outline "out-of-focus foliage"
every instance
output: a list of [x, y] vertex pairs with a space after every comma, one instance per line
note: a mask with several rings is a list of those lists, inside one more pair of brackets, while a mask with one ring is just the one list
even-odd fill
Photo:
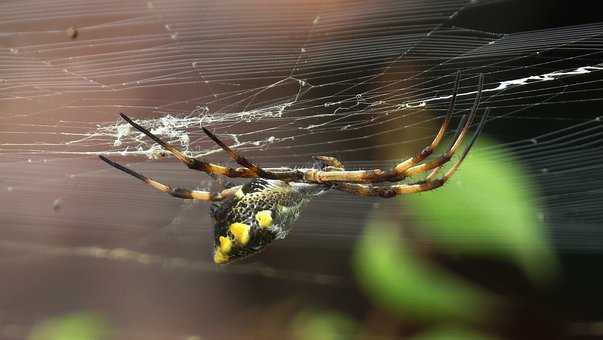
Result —
[[355, 265], [360, 282], [374, 302], [393, 311], [400, 316], [406, 315], [415, 318], [435, 319], [451, 317], [455, 318], [474, 319], [485, 316], [484, 303], [492, 298], [480, 291], [434, 267], [428, 263], [417, 258], [397, 236], [396, 227], [392, 221], [375, 216], [368, 225], [366, 232], [357, 249], [355, 256]]
[[[513, 158], [502, 150], [497, 151], [495, 159], [483, 157], [494, 152], [480, 153], [479, 148], [475, 148], [458, 171], [445, 186], [432, 192], [403, 196], [399, 201], [400, 209], [414, 214], [416, 221], [400, 220], [409, 214], [387, 214], [376, 210], [368, 221], [366, 230], [356, 249], [354, 264], [360, 284], [376, 305], [391, 311], [399, 318], [432, 321], [457, 320], [449, 327], [433, 329], [415, 339], [485, 339], [481, 334], [471, 333], [457, 326], [469, 321], [469, 325], [475, 322], [486, 321], [496, 313], [504, 302], [492, 294], [437, 267], [426, 259], [418, 257], [416, 245], [401, 237], [401, 230], [415, 226], [414, 234], [439, 253], [460, 254], [508, 260], [522, 268], [534, 282], [543, 283], [552, 278], [556, 272], [556, 261], [548, 243], [544, 226], [539, 217], [542, 213], [535, 199], [534, 186], [523, 175], [523, 169]], [[493, 146], [481, 137], [479, 144]]]
[[417, 336], [410, 338], [410, 340], [476, 340], [494, 340], [495, 338], [488, 336], [472, 331], [460, 328], [454, 327], [441, 327], [423, 333]]
[[[416, 213], [423, 233], [441, 249], [454, 253], [495, 256], [510, 259], [518, 265], [536, 282], [544, 282], [554, 275], [556, 262], [548, 243], [545, 227], [539, 218], [543, 214], [537, 202], [534, 184], [528, 180], [521, 165], [502, 149], [497, 150], [495, 159], [485, 157], [477, 147], [471, 151], [459, 170], [446, 185], [434, 192], [404, 197], [402, 202]], [[483, 147], [493, 145], [481, 136], [478, 144]]]
[[109, 328], [107, 322], [101, 317], [95, 314], [83, 312], [64, 315], [52, 318], [37, 324], [32, 330], [27, 340], [98, 340], [107, 339], [109, 335]]
[[322, 311], [317, 311], [313, 312], [303, 312], [294, 319], [292, 323], [292, 332], [296, 340], [312, 340], [316, 339], [333, 340], [342, 340], [354, 338], [357, 332], [357, 328], [354, 322], [337, 313]]

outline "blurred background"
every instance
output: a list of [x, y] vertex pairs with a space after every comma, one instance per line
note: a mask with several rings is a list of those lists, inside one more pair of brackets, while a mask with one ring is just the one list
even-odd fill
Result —
[[[312, 1], [85, 1], [57, 0], [49, 1], [2, 1], [0, 7], [0, 339], [540, 339], [597, 338], [603, 334], [600, 263], [603, 259], [603, 161], [602, 145], [603, 17], [588, 2], [496, 0]], [[265, 252], [225, 267], [212, 264], [213, 226], [207, 203], [181, 200], [162, 194], [98, 160], [101, 154], [170, 185], [213, 190], [222, 184], [206, 174], [189, 170], [119, 118], [123, 111], [154, 133], [196, 157], [233, 165], [226, 155], [201, 132], [202, 125], [264, 167], [312, 167], [314, 155], [337, 156], [349, 169], [391, 167], [429, 144], [447, 112], [457, 70], [462, 72], [452, 127], [439, 151], [443, 153], [461, 117], [467, 114], [477, 95], [479, 74], [485, 77], [479, 115], [490, 109], [484, 132], [454, 178], [439, 190], [385, 200], [332, 191], [310, 202], [287, 239], [273, 243]]]

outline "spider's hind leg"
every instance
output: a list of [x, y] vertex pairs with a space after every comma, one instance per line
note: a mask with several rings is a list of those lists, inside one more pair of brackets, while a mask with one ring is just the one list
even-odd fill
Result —
[[247, 168], [229, 168], [193, 158], [188, 156], [177, 148], [169, 144], [158, 137], [145, 128], [135, 122], [123, 113], [120, 113], [120, 116], [133, 127], [147, 136], [163, 148], [168, 151], [187, 166], [188, 168], [212, 174], [222, 175], [230, 177], [243, 177], [247, 178], [258, 177]]
[[128, 174], [144, 182], [157, 190], [178, 198], [185, 199], [191, 199], [203, 201], [220, 201], [234, 195], [239, 188], [235, 187], [218, 192], [214, 192], [186, 189], [187, 188], [172, 187], [145, 176], [131, 169], [113, 161], [99, 154], [99, 158], [111, 166]]
[[281, 172], [275, 172], [263, 169], [252, 162], [228, 146], [214, 134], [202, 126], [204, 133], [223, 149], [229, 156], [233, 160], [247, 169], [256, 177], [286, 181], [294, 181], [302, 179], [304, 176], [302, 172], [294, 170], [292, 170]]

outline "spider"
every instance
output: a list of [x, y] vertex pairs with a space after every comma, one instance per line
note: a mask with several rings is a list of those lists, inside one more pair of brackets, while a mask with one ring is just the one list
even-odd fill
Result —
[[[463, 115], [452, 142], [447, 151], [430, 161], [423, 162], [441, 142], [447, 130], [453, 114], [461, 73], [457, 72], [449, 107], [442, 124], [432, 142], [415, 155], [399, 163], [389, 170], [346, 170], [341, 162], [334, 157], [322, 156], [313, 157], [319, 162], [319, 166], [304, 169], [278, 168], [261, 168], [229, 147], [206, 128], [202, 128], [205, 134], [217, 144], [235, 161], [243, 167], [230, 168], [189, 157], [173, 146], [163, 141], [122, 113], [121, 117], [135, 128], [163, 147], [189, 168], [215, 175], [253, 179], [247, 183], [215, 192], [203, 191], [172, 187], [140, 174], [101, 155], [101, 159], [110, 165], [137, 178], [158, 190], [179, 198], [215, 202], [209, 210], [215, 220], [213, 261], [217, 264], [224, 264], [260, 252], [274, 240], [285, 238], [306, 203], [313, 198], [331, 190], [339, 190], [362, 196], [375, 196], [390, 198], [398, 195], [416, 193], [435, 189], [445, 184], [459, 168], [483, 128], [489, 110], [485, 111], [475, 132], [459, 159], [443, 176], [436, 178], [437, 171], [451, 159], [463, 141], [477, 114], [483, 85], [483, 75], [480, 75], [477, 94], [469, 116]], [[375, 185], [371, 183], [395, 182], [430, 171], [425, 179], [405, 184]]]

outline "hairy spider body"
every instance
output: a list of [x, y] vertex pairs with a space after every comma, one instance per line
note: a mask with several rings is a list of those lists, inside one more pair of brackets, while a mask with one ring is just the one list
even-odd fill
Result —
[[[469, 115], [462, 117], [452, 142], [446, 152], [430, 160], [426, 160], [434, 151], [443, 139], [452, 118], [460, 80], [460, 72], [457, 72], [449, 109], [439, 130], [431, 143], [415, 155], [397, 164], [388, 170], [374, 169], [347, 170], [341, 162], [334, 157], [322, 156], [314, 157], [321, 162], [321, 167], [305, 169], [292, 169], [284, 167], [272, 169], [263, 169], [230, 148], [209, 130], [202, 128], [205, 133], [242, 167], [232, 168], [192, 158], [153, 134], [122, 113], [121, 117], [172, 154], [189, 168], [215, 175], [244, 178], [254, 178], [250, 182], [217, 192], [174, 188], [138, 173], [101, 155], [101, 159], [110, 165], [137, 178], [158, 190], [179, 198], [206, 201], [221, 201], [213, 204], [210, 211], [216, 222], [214, 228], [214, 263], [223, 264], [259, 252], [274, 240], [285, 238], [306, 202], [328, 190], [344, 191], [360, 196], [374, 196], [386, 198], [432, 190], [444, 185], [458, 169], [482, 130], [489, 112], [486, 109], [473, 135], [458, 160], [442, 176], [436, 177], [443, 165], [450, 161], [462, 143], [476, 117], [483, 86], [483, 75], [479, 76], [478, 90]], [[374, 183], [396, 182], [428, 172], [424, 179], [412, 182], [387, 185], [374, 185]]]
[[304, 205], [311, 199], [327, 190], [328, 186], [315, 184], [297, 183], [288, 183], [284, 181], [257, 178], [242, 186], [232, 197], [220, 202], [213, 204], [210, 211], [216, 222], [214, 228], [214, 263], [226, 263], [261, 251], [274, 240], [285, 238], [299, 215]]

